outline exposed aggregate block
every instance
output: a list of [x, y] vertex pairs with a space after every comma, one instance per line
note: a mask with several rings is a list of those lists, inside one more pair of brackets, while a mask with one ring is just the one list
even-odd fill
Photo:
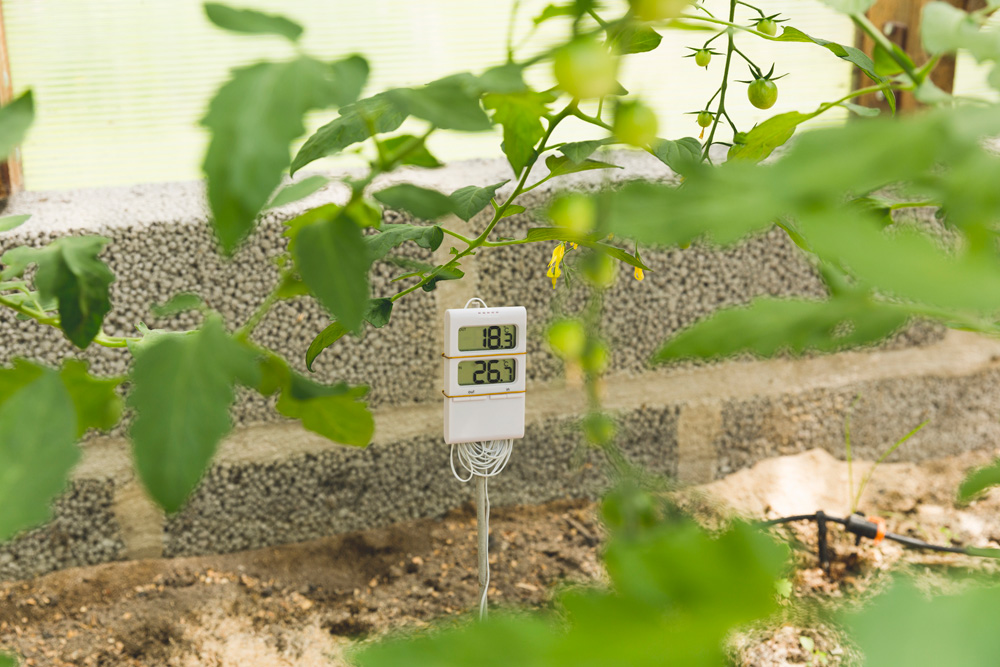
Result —
[[723, 434], [715, 443], [718, 459], [716, 478], [750, 466], [764, 458], [796, 453], [820, 446], [841, 459], [846, 457], [844, 432], [845, 416], [850, 414], [852, 456], [857, 459], [876, 460], [898, 440], [925, 420], [930, 422], [886, 460], [893, 461], [918, 461], [985, 448], [995, 448], [1000, 439], [1000, 370], [988, 370], [964, 377], [909, 377], [857, 383], [846, 387], [787, 394], [776, 397], [754, 397], [726, 402], [723, 407]]
[[[362, 449], [337, 449], [325, 453], [294, 456], [279, 462], [226, 464], [214, 466], [186, 508], [166, 522], [165, 556], [176, 556], [226, 552], [311, 539], [325, 535], [390, 524], [412, 518], [439, 515], [472, 499], [473, 485], [460, 483], [452, 475], [449, 463], [450, 449], [436, 433], [424, 437]], [[565, 497], [597, 497], [608, 484], [601, 455], [583, 443], [575, 418], [561, 418], [528, 425], [524, 439], [516, 442], [508, 469], [490, 485], [491, 502], [496, 505], [532, 504]], [[652, 410], [643, 408], [620, 415], [622, 448], [629, 460], [666, 474], [676, 473], [676, 407]]]
[[8, 542], [0, 544], [0, 580], [22, 579], [63, 568], [96, 564], [123, 558], [125, 546], [112, 510], [114, 483], [106, 480], [81, 480], [70, 483], [70, 489], [54, 502], [52, 520], [38, 528], [27, 531]]

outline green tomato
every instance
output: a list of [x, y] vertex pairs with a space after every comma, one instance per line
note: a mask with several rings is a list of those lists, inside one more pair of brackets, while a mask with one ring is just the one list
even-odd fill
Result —
[[549, 328], [547, 336], [549, 345], [556, 354], [564, 359], [579, 359], [583, 353], [586, 346], [586, 332], [582, 323], [577, 320], [560, 320], [553, 323]]
[[593, 40], [587, 39], [578, 39], [558, 49], [554, 57], [553, 66], [554, 74], [560, 88], [574, 97], [584, 99], [601, 97], [612, 93], [617, 90], [617, 60], [609, 53], [605, 47]]
[[714, 121], [714, 116], [710, 112], [706, 111], [700, 111], [697, 116], [697, 123], [700, 127], [705, 128], [711, 126]]
[[711, 63], [712, 54], [710, 50], [706, 49], [701, 49], [696, 51], [694, 57], [696, 64], [701, 67], [706, 67]]
[[548, 216], [556, 226], [581, 234], [585, 234], [593, 230], [596, 222], [596, 211], [593, 201], [585, 195], [575, 193], [557, 198], [548, 209]]
[[592, 252], [587, 255], [581, 263], [584, 277], [592, 285], [598, 288], [605, 289], [610, 287], [614, 282], [617, 272], [617, 268], [615, 260], [603, 253], [597, 252]]
[[631, 7], [636, 17], [643, 21], [656, 21], [674, 18], [678, 17], [687, 6], [691, 4], [692, 0], [630, 0]]
[[583, 430], [589, 442], [598, 445], [605, 445], [612, 442], [616, 434], [617, 428], [615, 422], [609, 417], [600, 413], [592, 413], [585, 418], [583, 424]]
[[777, 98], [778, 92], [776, 84], [769, 79], [761, 78], [757, 78], [749, 85], [747, 93], [749, 100], [754, 107], [761, 109], [770, 109], [775, 103]]
[[641, 148], [646, 148], [656, 137], [659, 129], [657, 116], [652, 109], [640, 102], [621, 102], [616, 109], [613, 130], [616, 137], [624, 143]]
[[777, 32], [777, 23], [771, 19], [763, 19], [758, 21], [756, 25], [758, 31], [770, 36], [775, 36]]
[[588, 346], [582, 358], [583, 369], [588, 373], [592, 375], [599, 375], [604, 373], [607, 368], [608, 362], [608, 347], [601, 342], [593, 339]]

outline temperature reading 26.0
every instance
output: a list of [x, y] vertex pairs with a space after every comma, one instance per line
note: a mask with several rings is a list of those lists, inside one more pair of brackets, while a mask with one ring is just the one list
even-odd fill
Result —
[[458, 363], [458, 385], [504, 384], [514, 382], [516, 378], [516, 359], [508, 359], [465, 360]]
[[483, 350], [506, 350], [515, 348], [517, 344], [517, 327], [513, 324], [502, 324], [504, 325], [481, 326], [469, 326], [458, 328], [458, 347], [459, 351]]

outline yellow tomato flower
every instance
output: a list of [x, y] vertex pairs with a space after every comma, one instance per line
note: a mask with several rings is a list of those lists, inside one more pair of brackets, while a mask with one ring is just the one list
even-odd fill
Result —
[[560, 264], [565, 254], [565, 246], [563, 243], [559, 243], [554, 249], [551, 257], [548, 263], [548, 269], [546, 275], [552, 280], [553, 290], [556, 286], [557, 280], [561, 274]]
[[644, 280], [644, 273], [642, 269], [638, 267], [634, 267], [634, 274], [635, 280], [640, 281]]

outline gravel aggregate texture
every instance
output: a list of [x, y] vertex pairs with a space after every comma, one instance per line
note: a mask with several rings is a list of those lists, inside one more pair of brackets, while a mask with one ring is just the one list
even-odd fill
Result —
[[[228, 552], [292, 542], [428, 516], [438, 516], [473, 499], [473, 485], [460, 483], [452, 476], [449, 463], [450, 449], [436, 433], [423, 437], [359, 450], [345, 449], [292, 457], [279, 462], [226, 464], [214, 466], [185, 509], [165, 522], [166, 557]], [[601, 455], [583, 444], [575, 419], [551, 419], [527, 426], [525, 438], [516, 443], [508, 468], [490, 484], [491, 503], [496, 506], [539, 503], [560, 498], [596, 498], [608, 484]], [[677, 407], [640, 409], [619, 415], [622, 448], [629, 460], [662, 474], [675, 474]]]
[[716, 477], [721, 477], [772, 456], [792, 454], [819, 447], [842, 459], [846, 456], [844, 432], [845, 418], [850, 413], [852, 457], [876, 460], [899, 439], [927, 419], [928, 424], [889, 457], [888, 461], [918, 461], [980, 449], [995, 447], [1000, 435], [1000, 425], [996, 416], [1000, 411], [1000, 370], [992, 369], [964, 377], [914, 377], [864, 382], [845, 387], [786, 394], [776, 398], [754, 397], [725, 403], [722, 410], [723, 433], [715, 443], [718, 459]]
[[63, 568], [90, 565], [122, 559], [124, 548], [112, 510], [114, 484], [106, 480], [79, 480], [71, 483], [69, 489], [54, 502], [52, 520], [41, 527], [25, 532], [13, 540], [0, 544], [0, 580], [22, 579]]

